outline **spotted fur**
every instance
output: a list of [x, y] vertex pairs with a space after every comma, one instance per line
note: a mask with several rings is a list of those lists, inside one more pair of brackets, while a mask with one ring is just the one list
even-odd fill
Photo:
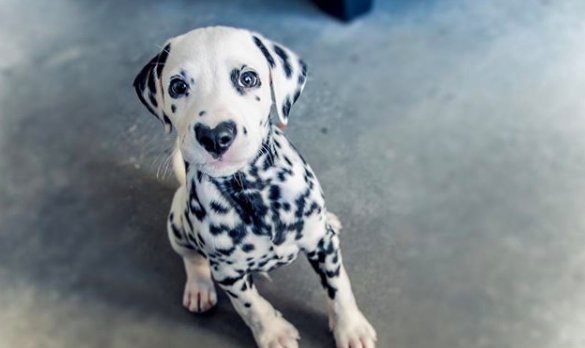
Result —
[[[293, 103], [297, 101], [306, 80], [306, 66], [293, 52], [254, 33], [230, 28], [216, 27], [196, 30], [182, 36], [180, 41], [171, 40], [165, 49], [165, 56], [158, 55], [140, 73], [135, 82], [135, 88], [141, 100], [152, 113], [173, 125], [178, 132], [178, 149], [174, 157], [177, 174], [181, 184], [174, 197], [167, 222], [168, 237], [173, 248], [183, 257], [187, 275], [183, 303], [190, 311], [203, 312], [217, 303], [214, 281], [223, 289], [239, 314], [251, 329], [259, 347], [297, 347], [298, 331], [259, 294], [253, 282], [253, 275], [292, 263], [299, 254], [304, 254], [317, 274], [328, 298], [330, 322], [338, 347], [348, 348], [361, 341], [365, 347], [374, 347], [375, 332], [356, 305], [348, 278], [343, 266], [339, 243], [340, 224], [336, 217], [327, 211], [322, 190], [314, 172], [278, 127], [272, 125], [269, 115], [273, 94], [280, 123], [286, 123]], [[206, 152], [214, 150], [210, 144], [198, 144], [194, 134], [195, 126], [211, 134], [227, 122], [232, 122], [234, 142], [223, 155], [213, 156]], [[237, 75], [233, 61], [256, 70], [260, 79], [270, 79], [271, 84], [259, 84], [251, 99], [247, 90], [236, 83]], [[169, 77], [178, 71], [186, 79], [193, 80], [189, 93], [169, 104], [166, 89]], [[216, 60], [214, 80], [204, 74], [205, 59], [187, 63], [186, 58], [201, 50]], [[196, 50], [193, 46], [201, 42], [214, 42], [219, 46]], [[246, 159], [222, 164], [229, 158]], [[185, 71], [187, 65], [201, 70]], [[208, 35], [213, 35], [214, 41], [205, 40]], [[246, 53], [234, 57], [236, 51]], [[162, 57], [167, 64], [159, 64]], [[171, 116], [166, 116], [167, 107]]]

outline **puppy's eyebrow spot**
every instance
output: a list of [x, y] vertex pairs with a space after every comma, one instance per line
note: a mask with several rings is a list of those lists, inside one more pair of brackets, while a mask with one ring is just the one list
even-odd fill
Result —
[[243, 130], [244, 134], [247, 134], [247, 130], [246, 127], [243, 127]]
[[261, 101], [261, 98], [258, 96], [255, 97], [257, 101]]
[[172, 113], [175, 113], [176, 109], [176, 106], [173, 104], [171, 104], [171, 109]]
[[199, 112], [199, 116], [204, 116], [206, 113], [207, 112], [203, 110]]

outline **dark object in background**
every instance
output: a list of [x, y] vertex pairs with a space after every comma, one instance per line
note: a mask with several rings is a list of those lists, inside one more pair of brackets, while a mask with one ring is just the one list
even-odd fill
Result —
[[315, 3], [324, 11], [344, 21], [350, 21], [361, 15], [365, 14], [371, 10], [373, 2], [373, 0], [314, 0]]

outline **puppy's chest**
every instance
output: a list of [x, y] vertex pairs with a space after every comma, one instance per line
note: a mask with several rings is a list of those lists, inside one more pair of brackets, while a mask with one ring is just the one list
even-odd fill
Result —
[[190, 230], [197, 248], [209, 257], [212, 266], [251, 271], [266, 271], [278, 266], [292, 262], [299, 251], [298, 242], [302, 239], [306, 220], [314, 218], [321, 218], [324, 211], [323, 202], [318, 183], [307, 180], [307, 175], [295, 175], [295, 173], [304, 173], [305, 169], [285, 168], [288, 175], [283, 181], [278, 177], [283, 168], [276, 167], [263, 171], [264, 176], [243, 173], [234, 177], [217, 179], [205, 177], [200, 174], [191, 177], [188, 185], [189, 193], [188, 211], [192, 219]]

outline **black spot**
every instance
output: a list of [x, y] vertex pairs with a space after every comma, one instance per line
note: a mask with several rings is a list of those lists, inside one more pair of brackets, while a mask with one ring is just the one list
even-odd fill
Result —
[[267, 61], [271, 68], [275, 68], [275, 63], [274, 59], [267, 49], [263, 43], [258, 37], [254, 36], [253, 37], [254, 43], [255, 43], [265, 57]]
[[194, 231], [192, 222], [190, 216], [189, 212], [187, 209], [184, 213], [184, 218], [187, 223], [189, 226], [190, 231]]
[[170, 52], [170, 43], [163, 48], [163, 49], [159, 56], [159, 58], [156, 63], [157, 64], [156, 69], [157, 76], [160, 78], [162, 75], [162, 71], [166, 62], [167, 59]]
[[258, 102], [262, 100], [261, 99], [259, 96], [255, 96], [255, 98]]
[[290, 98], [287, 97], [284, 101], [282, 108], [282, 111], [284, 118], [287, 118], [289, 114], [291, 107], [291, 102]]
[[200, 111], [199, 114], [199, 116], [204, 116], [206, 113], [206, 111], [202, 110], [204, 111]]
[[158, 107], [158, 104], [155, 97], [153, 93], [149, 93], [149, 100], [150, 102], [155, 108]]
[[270, 187], [269, 198], [270, 200], [275, 201], [280, 199], [281, 197], [281, 192], [279, 187], [275, 185], [274, 185]]
[[321, 269], [325, 266], [317, 260], [313, 259], [309, 259], [309, 261], [311, 265], [315, 271], [319, 276], [321, 280], [321, 284], [327, 291], [328, 296], [330, 299], [334, 299], [336, 294], [337, 289], [331, 284], [329, 283], [327, 275], [323, 269]]
[[291, 65], [289, 61], [289, 58], [287, 54], [284, 50], [284, 49], [277, 45], [274, 45], [273, 47], [276, 54], [278, 55], [282, 62], [284, 71], [287, 78], [291, 78], [292, 74], [292, 69]]
[[300, 96], [301, 92], [302, 91], [299, 90], [295, 91], [295, 93], [293, 97], [293, 103], [295, 103], [298, 99]]
[[322, 127], [320, 130], [322, 134], [327, 134], [328, 132], [328, 128], [326, 127]]
[[237, 299], [238, 297], [238, 295], [226, 289], [225, 291], [230, 297], [235, 298]]
[[229, 256], [234, 252], [235, 248], [233, 246], [232, 248], [226, 249], [216, 249], [216, 251], [220, 254], [225, 256]]
[[242, 246], [242, 250], [245, 252], [249, 252], [254, 250], [255, 248], [253, 244], [245, 244]]
[[301, 67], [301, 74], [299, 74], [298, 81], [299, 86], [301, 86], [305, 83], [307, 74], [307, 67], [306, 63], [302, 60], [299, 60], [299, 64]]
[[290, 160], [288, 156], [285, 155], [284, 158], [285, 162], [290, 166], [292, 166], [293, 165], [291, 160]]
[[224, 206], [218, 202], [216, 201], [212, 201], [210, 204], [210, 208], [216, 213], [221, 215], [225, 214], [229, 212], [229, 208]]
[[244, 95], [245, 93], [244, 87], [240, 86], [239, 81], [240, 70], [236, 68], [235, 68], [231, 71], [230, 76], [230, 78], [232, 82], [233, 87], [235, 88], [239, 95]]
[[244, 302], [244, 306], [247, 308], [250, 308], [251, 306], [251, 304], [247, 302], [245, 304]]
[[228, 234], [232, 239], [232, 240], [235, 246], [236, 245], [240, 244], [246, 235], [246, 229], [244, 225], [240, 224], [234, 228], [229, 230]]
[[336, 250], [332, 259], [332, 263], [336, 264], [339, 260], [339, 252]]
[[212, 235], [216, 236], [228, 230], [227, 226], [223, 225], [210, 225], [209, 227], [209, 231]]
[[169, 117], [165, 114], [163, 112], [163, 122], [164, 124], [170, 126], [168, 127], [172, 126], [172, 124]]
[[176, 109], [176, 106], [173, 104], [171, 104], [171, 109], [172, 113], [175, 113]]
[[198, 220], [201, 221], [205, 218], [206, 214], [206, 211], [200, 203], [197, 195], [196, 188], [194, 181], [193, 180], [191, 184], [190, 197], [190, 208], [191, 212], [195, 215]]
[[246, 127], [243, 127], [243, 131], [245, 135], [247, 135], [247, 131]]
[[182, 239], [182, 233], [175, 224], [171, 222], [171, 224], [170, 225], [174, 236], [178, 239]]
[[309, 216], [313, 214], [319, 207], [317, 203], [316, 202], [312, 202], [312, 203], [308, 210], [304, 215], [308, 217]]

